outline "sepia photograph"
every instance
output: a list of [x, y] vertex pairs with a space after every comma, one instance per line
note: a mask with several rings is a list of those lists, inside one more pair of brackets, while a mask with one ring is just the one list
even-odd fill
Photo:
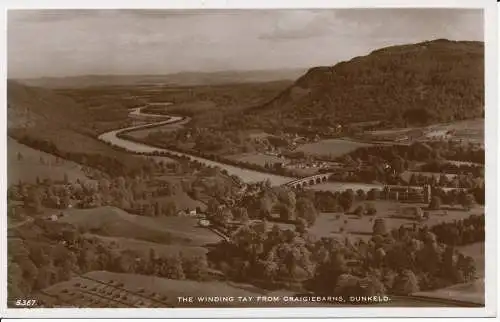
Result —
[[379, 309], [379, 316], [398, 308], [424, 309], [486, 309], [486, 266], [497, 262], [494, 254], [486, 260], [486, 236], [496, 235], [495, 206], [485, 207], [489, 187], [496, 194], [495, 173], [486, 158], [485, 131], [490, 105], [486, 99], [485, 8], [367, 8], [91, 9], [10, 9], [6, 11], [6, 171], [5, 244], [6, 306], [11, 313], [63, 308], [94, 309], [150, 309], [238, 309], [239, 313], [251, 309], [322, 309], [351, 310]]

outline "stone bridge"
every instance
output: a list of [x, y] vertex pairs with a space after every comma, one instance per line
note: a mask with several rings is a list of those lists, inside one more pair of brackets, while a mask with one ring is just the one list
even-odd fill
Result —
[[318, 174], [311, 176], [294, 180], [283, 185], [289, 187], [298, 188], [322, 183], [327, 182], [333, 173], [321, 173], [323, 174]]

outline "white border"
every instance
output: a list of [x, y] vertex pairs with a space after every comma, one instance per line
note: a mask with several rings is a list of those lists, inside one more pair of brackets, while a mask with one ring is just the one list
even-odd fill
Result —
[[[404, 7], [409, 8], [439, 7], [444, 8], [483, 8], [485, 21], [486, 107], [485, 129], [486, 141], [486, 211], [487, 215], [486, 236], [486, 308], [372, 308], [368, 307], [338, 308], [258, 308], [162, 309], [6, 309], [6, 283], [1, 282], [0, 305], [2, 318], [223, 318], [281, 318], [285, 317], [304, 318], [326, 318], [357, 317], [362, 318], [385, 317], [463, 317], [496, 316], [497, 308], [497, 268], [496, 263], [498, 259], [496, 252], [497, 238], [495, 229], [498, 224], [497, 217], [497, 185], [498, 175], [496, 166], [498, 158], [498, 135], [497, 87], [497, 55], [498, 51], [497, 20], [498, 12], [495, 8], [495, 0], [461, 0], [361, 0], [353, 1], [331, 0], [287, 1], [243, 0], [202, 0], [198, 1], [188, 0], [169, 0], [168, 5], [162, 0], [121, 1], [109, 0], [66, 1], [62, 0], [3, 0], [4, 8], [19, 9], [66, 8], [70, 9], [115, 8], [130, 9], [134, 8], [195, 9], [308, 8], [367, 8], [371, 7], [386, 8]], [[6, 10], [1, 15], [3, 31], [0, 36], [3, 62], [0, 66], [0, 70], [3, 76], [3, 84], [0, 88], [0, 97], [6, 112]], [[6, 216], [2, 215], [1, 227], [2, 235], [2, 253], [0, 265], [2, 281], [7, 281], [7, 270], [6, 239], [7, 221]], [[6, 196], [6, 171], [0, 173], [0, 195]], [[2, 130], [6, 133], [6, 114], [2, 114], [0, 125]], [[0, 160], [2, 167], [6, 170], [6, 153], [2, 153]], [[1, 201], [0, 208], [2, 214], [6, 214], [6, 203]], [[6, 137], [1, 142], [1, 148], [6, 152]]]

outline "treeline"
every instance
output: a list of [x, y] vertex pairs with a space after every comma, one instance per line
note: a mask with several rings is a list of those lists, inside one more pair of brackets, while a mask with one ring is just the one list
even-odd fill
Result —
[[447, 245], [458, 246], [466, 245], [478, 242], [485, 242], [485, 216], [484, 215], [472, 215], [464, 219], [452, 222], [441, 223], [432, 227], [431, 230], [436, 236], [438, 241]]
[[[162, 148], [167, 149], [178, 152], [192, 155], [212, 161], [218, 162], [229, 165], [237, 167], [276, 175], [285, 176], [296, 177], [297, 175], [296, 171], [291, 170], [281, 167], [276, 167], [268, 168], [268, 167], [241, 161], [229, 159], [212, 153], [207, 153], [192, 149], [182, 148], [176, 145], [172, 145], [162, 146], [157, 143], [148, 142], [144, 140], [137, 139], [126, 135], [120, 134], [119, 137], [135, 142], [140, 143], [147, 144], [158, 148]], [[167, 153], [159, 152], [157, 153], [152, 153], [152, 155], [170, 155]]]
[[484, 165], [466, 164], [456, 164], [448, 162], [432, 161], [420, 166], [420, 170], [424, 172], [444, 173], [453, 174], [471, 174], [477, 177], [484, 176], [485, 170]]
[[421, 186], [427, 184], [434, 187], [455, 188], [461, 188], [470, 189], [484, 186], [484, 175], [481, 177], [475, 176], [471, 173], [467, 174], [453, 175], [450, 177], [443, 173], [439, 175], [431, 175], [431, 176], [420, 173], [412, 173], [407, 183], [411, 186]]
[[206, 258], [201, 256], [191, 257], [177, 255], [167, 256], [160, 256], [152, 249], [147, 253], [121, 249], [110, 247], [96, 238], [88, 238], [81, 234], [70, 225], [61, 223], [41, 220], [36, 220], [35, 223], [18, 228], [14, 233], [21, 239], [9, 240], [8, 255], [8, 299], [13, 300], [29, 296], [34, 292], [59, 282], [69, 280], [73, 276], [96, 270], [103, 270], [122, 273], [133, 273], [151, 275], [174, 279], [183, 279], [204, 280], [208, 278], [207, 272], [208, 266]]
[[434, 163], [444, 159], [449, 160], [469, 162], [484, 164], [485, 156], [485, 151], [481, 148], [475, 148], [471, 146], [465, 147], [460, 144], [456, 144], [452, 142], [427, 142], [425, 143], [417, 142], [410, 145], [394, 145], [390, 146], [384, 145], [378, 145], [365, 147], [361, 147], [349, 153], [345, 156], [338, 157], [335, 161], [343, 161], [348, 155], [351, 160], [360, 160], [369, 163], [374, 157], [389, 163], [396, 158], [399, 157], [406, 161], [417, 161], [430, 162]]

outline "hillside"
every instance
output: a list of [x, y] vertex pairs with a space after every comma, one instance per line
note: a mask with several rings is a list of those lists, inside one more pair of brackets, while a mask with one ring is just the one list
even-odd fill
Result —
[[7, 180], [8, 186], [16, 184], [20, 181], [27, 183], [37, 183], [37, 178], [40, 180], [48, 179], [55, 180], [63, 180], [66, 174], [69, 181], [74, 182], [78, 180], [82, 182], [88, 182], [89, 180], [82, 166], [76, 163], [66, 160], [58, 158], [56, 156], [31, 148], [16, 141], [11, 138], [7, 138], [7, 149], [8, 153], [7, 158], [8, 169]]
[[440, 39], [421, 43], [389, 47], [373, 51], [368, 55], [330, 66], [314, 67], [297, 80], [294, 84], [268, 103], [254, 109], [246, 114], [257, 113], [259, 121], [270, 120], [269, 126], [278, 124], [296, 126], [332, 126], [337, 123], [345, 124], [364, 121], [383, 120], [389, 125], [407, 126], [411, 124], [418, 125], [479, 117], [484, 113], [484, 42], [459, 42]]
[[21, 84], [15, 81], [7, 80], [7, 86], [8, 128], [54, 127], [71, 128], [79, 123], [82, 124], [90, 118], [85, 110], [80, 107], [73, 101], [67, 97], [58, 95], [49, 90], [45, 89], [27, 86]]
[[[118, 151], [98, 140], [95, 127], [96, 121], [96, 116], [100, 115], [100, 111], [92, 111], [85, 107], [78, 104], [69, 97], [58, 94], [49, 89], [26, 86], [8, 79], [7, 88], [7, 102], [8, 136], [29, 147], [84, 165], [115, 175], [120, 175], [129, 170], [127, 167], [136, 168], [143, 162], [142, 158], [136, 157], [124, 152]], [[8, 154], [17, 153], [14, 149], [9, 149]]]
[[201, 246], [207, 244], [214, 243], [220, 240], [219, 236], [207, 229], [198, 227], [196, 218], [180, 217], [168, 217], [156, 218], [134, 215], [114, 207], [100, 207], [89, 209], [73, 209], [65, 211], [65, 216], [59, 221], [71, 224], [76, 227], [95, 234], [113, 237], [122, 237], [163, 244], [174, 244], [194, 246]]

